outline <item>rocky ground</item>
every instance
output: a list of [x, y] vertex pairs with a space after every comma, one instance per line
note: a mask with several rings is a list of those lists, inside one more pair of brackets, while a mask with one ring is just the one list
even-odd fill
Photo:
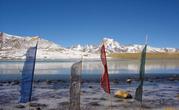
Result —
[[[20, 85], [19, 81], [6, 81], [0, 82], [0, 110], [68, 110], [69, 106], [69, 85], [68, 81], [58, 80], [49, 80], [47, 81], [36, 81], [34, 82], [32, 99], [31, 103], [23, 104], [19, 104], [18, 102], [20, 95], [19, 90], [20, 92]], [[179, 80], [169, 78], [168, 80], [157, 79], [153, 81], [145, 81], [143, 99], [143, 104], [142, 106], [143, 110], [179, 110]], [[140, 103], [134, 100], [135, 90], [139, 82], [133, 79], [131, 83], [127, 83], [126, 81], [121, 81], [111, 80], [111, 90], [112, 110], [139, 110], [140, 106]], [[81, 110], [105, 110], [110, 109], [110, 97], [106, 94], [103, 91], [100, 87], [98, 81], [83, 81], [81, 89]], [[123, 99], [114, 97], [114, 93], [118, 90], [123, 90], [127, 92], [132, 95], [132, 99]]]

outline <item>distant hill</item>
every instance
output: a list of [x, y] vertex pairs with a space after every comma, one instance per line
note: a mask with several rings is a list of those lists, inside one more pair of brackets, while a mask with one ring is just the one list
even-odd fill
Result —
[[[160, 53], [147, 53], [147, 54], [146, 58], [149, 59], [179, 59], [179, 52], [170, 52], [172, 53], [167, 52], [164, 52]], [[121, 59], [140, 59], [141, 53], [113, 53], [109, 54], [109, 57]]]
[[[89, 45], [81, 46], [80, 44], [75, 46], [71, 46], [70, 48], [66, 48], [55, 43], [51, 41], [46, 40], [40, 37], [39, 42], [37, 54], [37, 59], [43, 59], [41, 60], [48, 59], [54, 59], [52, 60], [59, 59], [72, 59], [81, 58], [82, 55], [84, 55], [84, 58], [99, 58], [100, 48], [103, 43], [105, 44], [107, 53], [109, 57], [121, 58], [125, 58], [123, 57], [119, 57], [123, 54], [124, 55], [131, 56], [132, 54], [129, 53], [134, 53], [133, 56], [136, 52], [137, 53], [141, 52], [143, 45], [134, 44], [130, 45], [124, 45], [110, 38], [105, 38], [97, 45]], [[1, 32], [0, 35], [1, 41], [3, 41], [3, 43], [1, 42], [0, 60], [1, 59], [25, 59], [25, 55], [28, 48], [35, 45], [39, 36], [32, 36], [34, 37], [26, 36], [20, 36], [12, 35]], [[172, 53], [178, 53], [179, 49], [173, 48], [157, 48], [149, 46], [148, 45], [147, 52], [150, 53], [167, 53], [165, 54]], [[175, 54], [176, 57], [179, 54]], [[161, 57], [161, 54], [157, 54], [160, 55]]]
[[[0, 33], [0, 38], [3, 38], [3, 42], [0, 53], [0, 59], [15, 59], [19, 60], [21, 59], [25, 59], [25, 55], [28, 48], [35, 45], [39, 36], [35, 36], [31, 37], [27, 36], [22, 37], [20, 36], [11, 35], [4, 33]], [[95, 58], [99, 56], [97, 54], [93, 54], [85, 52], [76, 51], [66, 48], [63, 47], [59, 45], [54, 43], [54, 42], [46, 40], [42, 38], [39, 39], [37, 55], [37, 59], [43, 59], [41, 60], [48, 59], [52, 60], [59, 59], [66, 59], [81, 58], [82, 55], [89, 58]]]

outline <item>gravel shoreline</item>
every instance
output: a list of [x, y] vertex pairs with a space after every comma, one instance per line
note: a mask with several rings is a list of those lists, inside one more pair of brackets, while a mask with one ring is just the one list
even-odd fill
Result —
[[[0, 82], [0, 110], [30, 110], [45, 110], [68, 110], [69, 106], [69, 85], [68, 81], [63, 80], [59, 80], [35, 81], [33, 87], [32, 100], [30, 104], [19, 104], [18, 102], [20, 95], [20, 82], [17, 80], [13, 81], [4, 81]], [[143, 109], [150, 110], [167, 110], [168, 108], [172, 110], [179, 110], [179, 81], [174, 77], [172, 78], [165, 79], [159, 79], [151, 81], [149, 80], [145, 81], [144, 85], [143, 104]], [[82, 110], [100, 110], [109, 109], [110, 105], [110, 101], [108, 95], [104, 93], [104, 92], [100, 87], [98, 81], [91, 80], [86, 80], [81, 82], [81, 106]], [[140, 104], [132, 98], [133, 99], [122, 99], [114, 97], [114, 92], [118, 90], [124, 90], [130, 93], [134, 98], [135, 90], [138, 84], [137, 80], [132, 79], [132, 83], [128, 83], [125, 81], [112, 80], [111, 83], [112, 110], [139, 110]]]

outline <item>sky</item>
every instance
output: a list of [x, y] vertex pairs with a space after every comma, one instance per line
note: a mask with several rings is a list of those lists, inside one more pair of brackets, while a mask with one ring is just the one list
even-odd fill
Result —
[[43, 38], [54, 42], [66, 47], [70, 47], [71, 45], [82, 44], [82, 45], [89, 44], [98, 44], [105, 37], [112, 38], [122, 44], [144, 44], [146, 34], [149, 37], [148, 44], [152, 46], [159, 47], [172, 47], [179, 48], [179, 0], [0, 0], [0, 32], [4, 32], [10, 34], [22, 36], [33, 36], [37, 35]]

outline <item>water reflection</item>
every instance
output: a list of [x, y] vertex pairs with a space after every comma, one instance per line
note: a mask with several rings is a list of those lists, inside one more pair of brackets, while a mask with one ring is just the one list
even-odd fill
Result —
[[[35, 74], [70, 74], [70, 69], [71, 67], [74, 62], [62, 61], [57, 61], [59, 62], [38, 62], [36, 63], [36, 67]], [[179, 73], [179, 60], [147, 60], [146, 67], [146, 73]], [[139, 63], [141, 63], [137, 60], [110, 60], [109, 62], [108, 60], [109, 72], [110, 74], [137, 73], [138, 73], [139, 67]], [[0, 62], [0, 75], [7, 74], [21, 74], [21, 71], [23, 67], [24, 62]], [[101, 74], [102, 72], [102, 68], [103, 68], [100, 61], [84, 61], [83, 64], [83, 74]]]

